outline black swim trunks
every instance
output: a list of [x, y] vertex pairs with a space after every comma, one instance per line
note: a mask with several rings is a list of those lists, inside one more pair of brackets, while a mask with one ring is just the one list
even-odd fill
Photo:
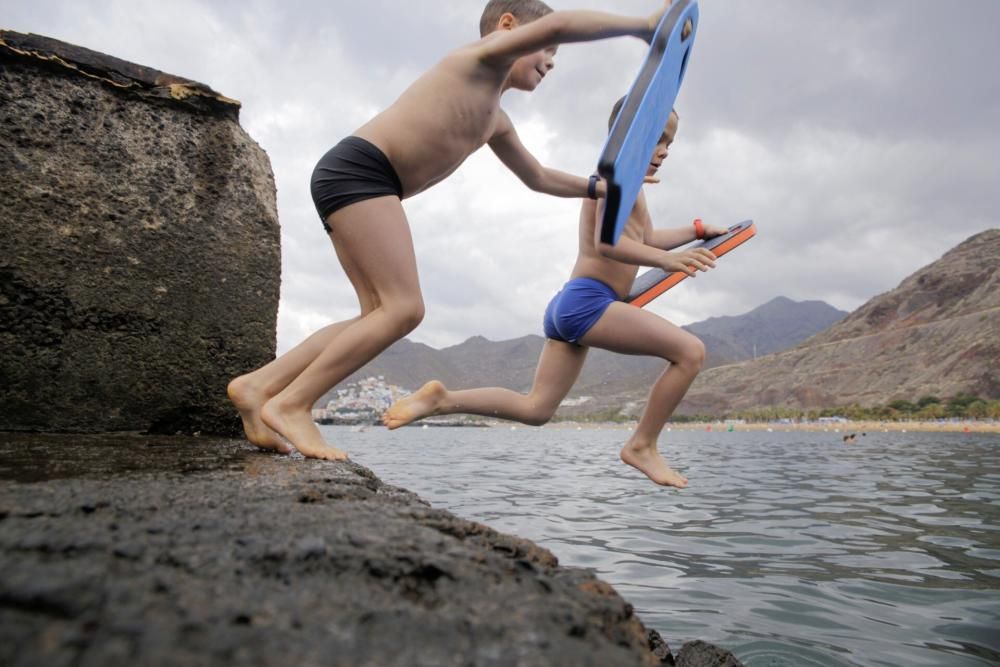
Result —
[[314, 170], [311, 180], [311, 194], [324, 228], [328, 234], [331, 230], [326, 221], [330, 214], [353, 203], [382, 196], [392, 195], [402, 198], [402, 185], [395, 170], [383, 152], [367, 140], [349, 135], [327, 152], [319, 161]]

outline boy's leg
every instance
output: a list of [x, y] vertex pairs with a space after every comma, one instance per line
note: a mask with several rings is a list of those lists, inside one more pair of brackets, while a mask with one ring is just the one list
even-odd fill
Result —
[[549, 420], [578, 377], [586, 357], [587, 348], [552, 340], [546, 340], [537, 366], [532, 388], [527, 395], [502, 388], [480, 388], [467, 390], [449, 391], [438, 381], [430, 381], [414, 394], [395, 403], [383, 416], [383, 423], [391, 430], [427, 416], [459, 413], [480, 415], [517, 421], [531, 425], [541, 425]]
[[358, 318], [329, 325], [318, 331], [294, 348], [257, 370], [236, 378], [229, 383], [227, 390], [228, 396], [240, 413], [248, 440], [263, 449], [275, 449], [282, 453], [290, 453], [290, 449], [283, 439], [260, 419], [260, 410], [267, 401], [287, 385], [312, 362], [337, 334]]
[[423, 317], [423, 305], [410, 231], [399, 198], [389, 196], [366, 200], [337, 211], [328, 220], [337, 252], [358, 294], [363, 312], [361, 316], [337, 331], [313, 360], [286, 386], [266, 403], [261, 412], [262, 420], [309, 458], [346, 459], [345, 453], [327, 444], [313, 421], [311, 411], [314, 404], [325, 392], [414, 329]]
[[362, 280], [349, 257], [338, 253], [342, 266], [358, 295], [361, 311], [360, 316], [324, 327], [284, 354], [257, 370], [236, 378], [229, 383], [227, 390], [230, 399], [239, 411], [248, 441], [264, 449], [274, 449], [284, 454], [290, 453], [291, 449], [284, 440], [261, 420], [260, 411], [264, 404], [288, 385], [296, 377], [323, 351], [342, 330], [376, 307], [370, 288]]
[[656, 448], [657, 439], [666, 421], [684, 396], [700, 369], [704, 360], [704, 346], [698, 338], [652, 313], [617, 301], [611, 305], [600, 319], [581, 340], [583, 344], [625, 354], [658, 356], [669, 361], [670, 365], [657, 380], [649, 394], [646, 407], [635, 432], [621, 451], [622, 460], [638, 469], [658, 484], [682, 487], [686, 486], [687, 479], [669, 467]]

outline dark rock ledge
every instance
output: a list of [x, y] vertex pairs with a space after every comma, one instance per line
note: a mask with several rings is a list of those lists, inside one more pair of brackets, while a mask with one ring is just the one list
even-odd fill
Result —
[[[433, 508], [409, 491], [385, 484], [361, 465], [325, 463], [260, 454], [237, 440], [125, 436], [43, 436], [22, 434], [0, 436], [0, 665], [168, 665], [503, 666], [614, 666], [675, 664], [665, 644], [645, 628], [626, 601], [589, 571], [559, 566], [553, 554], [537, 545]], [[697, 641], [684, 646], [676, 665], [740, 665], [733, 655]]]
[[126, 61], [95, 51], [40, 35], [26, 34], [8, 30], [0, 30], [0, 53], [10, 58], [30, 59], [37, 65], [74, 72], [135, 93], [145, 98], [171, 100], [193, 108], [226, 113], [234, 119], [238, 118], [240, 102], [226, 97], [205, 84]]

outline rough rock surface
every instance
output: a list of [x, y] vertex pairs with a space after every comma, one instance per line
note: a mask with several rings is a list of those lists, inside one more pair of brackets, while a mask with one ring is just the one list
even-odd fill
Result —
[[685, 644], [677, 655], [676, 661], [677, 667], [742, 667], [742, 663], [730, 652], [702, 641], [693, 641]]
[[674, 664], [658, 635], [651, 639], [628, 603], [589, 571], [560, 567], [552, 554], [532, 543], [434, 509], [408, 491], [384, 484], [359, 464], [309, 461], [257, 453], [238, 441], [197, 438], [114, 435], [67, 436], [18, 434], [0, 437], [0, 665], [187, 665], [482, 666], [617, 666]]
[[237, 434], [239, 423], [224, 397], [229, 378], [273, 358], [280, 275], [280, 244], [274, 181], [266, 154], [238, 125], [238, 104], [202, 85], [51, 39], [0, 30], [0, 334], [0, 430], [92, 431], [143, 430]]
[[991, 399], [1000, 398], [1000, 229], [990, 229], [972, 237], [902, 282], [896, 289], [873, 298], [842, 321], [792, 349], [753, 361], [705, 370], [696, 380], [683, 401], [687, 412], [714, 414], [756, 407], [777, 406], [816, 408], [857, 404], [865, 406], [884, 404], [896, 399], [915, 400], [928, 394], [946, 398], [965, 392]]

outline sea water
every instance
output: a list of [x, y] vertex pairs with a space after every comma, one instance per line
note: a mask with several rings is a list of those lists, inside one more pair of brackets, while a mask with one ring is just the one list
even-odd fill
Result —
[[749, 666], [866, 665], [955, 667], [1000, 664], [1000, 436], [992, 434], [880, 432], [860, 435], [850, 444], [835, 432], [664, 431], [660, 451], [691, 481], [687, 490], [659, 489], [616, 457], [628, 429], [554, 426], [535, 428], [507, 425], [489, 428], [405, 428], [392, 432], [379, 428], [322, 427], [327, 438], [391, 484], [399, 485], [458, 515], [530, 539], [552, 551], [564, 565], [592, 568], [632, 603], [646, 625], [661, 632], [673, 647], [696, 638], [726, 646]]

